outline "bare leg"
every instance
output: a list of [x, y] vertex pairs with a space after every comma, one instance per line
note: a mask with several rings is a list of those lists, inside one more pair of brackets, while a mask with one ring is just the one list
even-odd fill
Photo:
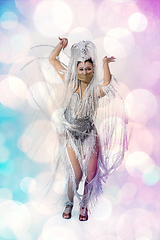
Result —
[[[76, 183], [76, 187], [78, 190], [79, 184], [79, 183], [81, 180], [82, 176], [82, 172], [78, 159], [77, 159], [74, 151], [71, 147], [67, 146], [68, 155], [74, 171]], [[70, 178], [69, 180], [68, 187], [68, 198], [69, 200], [67, 204], [66, 205], [65, 212], [64, 210], [62, 217], [63, 215], [63, 218], [69, 219], [71, 216], [71, 212], [73, 205], [74, 192], [73, 189], [73, 183]]]
[[95, 149], [94, 147], [95, 151], [96, 152], [92, 152], [91, 155], [87, 170], [87, 177], [85, 182], [84, 191], [84, 196], [81, 205], [79, 219], [80, 221], [84, 221], [88, 220], [88, 211], [87, 206], [88, 202], [88, 198], [92, 191], [92, 189], [88, 188], [88, 186], [95, 176], [97, 171], [98, 157], [99, 150], [98, 141], [96, 143]]

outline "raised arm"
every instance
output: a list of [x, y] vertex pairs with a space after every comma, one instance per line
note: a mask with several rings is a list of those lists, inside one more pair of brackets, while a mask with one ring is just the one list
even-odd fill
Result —
[[104, 74], [104, 78], [103, 76], [104, 81], [102, 87], [100, 89], [101, 97], [105, 96], [105, 94], [103, 90], [103, 87], [107, 86], [110, 82], [111, 80], [111, 75], [109, 67], [109, 63], [111, 62], [115, 62], [115, 57], [113, 57], [113, 56], [109, 58], [110, 57], [105, 56], [102, 61], [103, 61], [103, 66]]
[[59, 60], [57, 58], [59, 55], [62, 49], [65, 50], [63, 49], [67, 46], [68, 42], [68, 39], [66, 38], [61, 38], [59, 37], [60, 42], [58, 44], [51, 53], [49, 57], [49, 61], [54, 67], [54, 68], [59, 75], [62, 79], [64, 82], [64, 74], [60, 73], [61, 70], [66, 70], [61, 64]]

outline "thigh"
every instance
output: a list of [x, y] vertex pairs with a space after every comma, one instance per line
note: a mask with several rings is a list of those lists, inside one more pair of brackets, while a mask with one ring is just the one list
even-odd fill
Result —
[[74, 171], [76, 180], [80, 181], [82, 177], [82, 172], [81, 167], [75, 153], [73, 149], [67, 145], [67, 149], [68, 155]]
[[98, 162], [99, 148], [98, 139], [96, 139], [96, 143], [94, 147], [94, 149], [91, 153], [90, 161], [89, 161], [87, 169], [87, 181], [89, 181], [90, 182], [94, 177], [96, 175]]

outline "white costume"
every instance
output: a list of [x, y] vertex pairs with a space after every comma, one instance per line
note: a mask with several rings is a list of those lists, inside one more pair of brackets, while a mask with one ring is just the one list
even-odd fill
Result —
[[[66, 177], [65, 202], [67, 199], [68, 185], [69, 179], [72, 183], [74, 193], [79, 199], [81, 205], [83, 205], [82, 197], [84, 199], [83, 194], [79, 194], [76, 189], [77, 184], [73, 168], [68, 155], [66, 145], [70, 146], [74, 151], [78, 160], [83, 173], [83, 180], [85, 180], [87, 175], [87, 168], [92, 152], [98, 155], [98, 162], [96, 174], [92, 181], [87, 183], [87, 189], [85, 199], [89, 205], [93, 205], [101, 192], [102, 194], [102, 182], [105, 182], [108, 177], [121, 163], [124, 157], [124, 153], [127, 148], [127, 139], [126, 126], [127, 120], [122, 99], [117, 92], [118, 84], [113, 75], [110, 84], [103, 88], [105, 95], [102, 99], [99, 91], [101, 83], [97, 80], [97, 72], [96, 53], [94, 44], [89, 41], [83, 41], [72, 46], [70, 60], [65, 73], [65, 82], [59, 86], [52, 82], [52, 80], [48, 81], [42, 69], [43, 58], [40, 58], [26, 65], [23, 69], [27, 73], [29, 68], [34, 70], [39, 78], [38, 81], [43, 82], [47, 89], [46, 93], [48, 97], [48, 101], [43, 101], [43, 97], [38, 94], [38, 89], [32, 88], [32, 96], [39, 108], [44, 112], [46, 117], [49, 118], [57, 132], [59, 137], [60, 149], [56, 159], [53, 159], [53, 164], [56, 170], [62, 167], [65, 169]], [[83, 62], [91, 58], [93, 62], [94, 73], [93, 77], [86, 89], [82, 99], [76, 91], [80, 82], [78, 79], [77, 65], [78, 61]], [[27, 81], [33, 82], [35, 78], [32, 74], [27, 77]], [[51, 66], [47, 59], [45, 65], [47, 66], [46, 71], [50, 71]], [[96, 153], [95, 145], [98, 140], [99, 149], [99, 153]], [[38, 70], [35, 69], [34, 64], [38, 65]]]

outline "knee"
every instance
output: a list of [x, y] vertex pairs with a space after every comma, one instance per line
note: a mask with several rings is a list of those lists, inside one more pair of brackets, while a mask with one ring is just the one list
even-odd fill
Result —
[[78, 191], [79, 184], [82, 178], [82, 172], [80, 173], [75, 175], [76, 181], [77, 189]]

